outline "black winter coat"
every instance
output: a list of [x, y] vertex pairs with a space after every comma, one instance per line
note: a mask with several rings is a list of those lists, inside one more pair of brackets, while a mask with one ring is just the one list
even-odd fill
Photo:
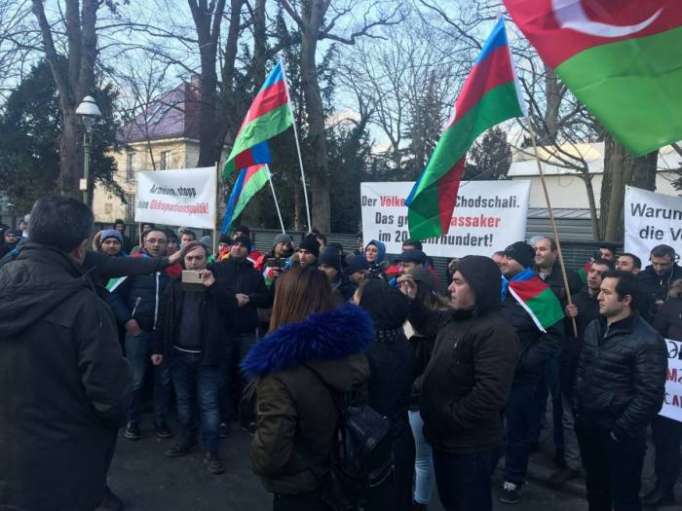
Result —
[[663, 276], [657, 275], [652, 266], [647, 266], [645, 270], [641, 271], [638, 275], [639, 290], [642, 295], [642, 301], [644, 305], [649, 310], [643, 310], [640, 307], [640, 312], [644, 315], [646, 319], [652, 321], [658, 311], [655, 301], [666, 301], [670, 286], [676, 279], [682, 279], [682, 267], [675, 264], [670, 272]]
[[[201, 341], [202, 360], [200, 364], [208, 366], [217, 366], [223, 362], [225, 354], [225, 347], [229, 341], [228, 333], [225, 327], [225, 318], [237, 311], [237, 302], [235, 297], [214, 283], [203, 292], [200, 307], [200, 315], [198, 322], [200, 329], [197, 334]], [[172, 355], [180, 330], [185, 292], [180, 281], [173, 281], [167, 287], [162, 296], [158, 327], [154, 334], [153, 353], [162, 354], [168, 361]]]
[[645, 321], [638, 314], [607, 326], [605, 320], [595, 320], [587, 328], [578, 366], [575, 391], [576, 419], [594, 422], [599, 427], [613, 432], [618, 439], [633, 438], [643, 435], [646, 427], [660, 409], [664, 399], [667, 364], [667, 349], [663, 338]]
[[573, 329], [570, 318], [566, 317], [565, 324], [565, 331], [571, 334], [566, 336], [561, 354], [561, 378], [562, 392], [571, 397], [575, 384], [575, 376], [585, 333], [587, 327], [591, 322], [600, 317], [597, 296], [590, 295], [586, 285], [581, 291], [572, 297], [572, 300], [578, 309], [578, 315], [575, 319], [578, 334], [577, 338], [573, 336]]
[[528, 313], [516, 300], [509, 292], [502, 305], [502, 314], [506, 321], [512, 325], [520, 342], [520, 353], [513, 384], [534, 383], [540, 380], [545, 367], [546, 361], [558, 351], [564, 334], [564, 323], [560, 321], [547, 329], [546, 334], [539, 330]]
[[254, 332], [259, 325], [258, 308], [266, 309], [272, 306], [273, 296], [271, 292], [267, 287], [261, 273], [254, 269], [253, 265], [249, 260], [230, 257], [226, 260], [209, 266], [216, 279], [216, 285], [233, 295], [239, 293], [248, 295], [250, 299], [249, 303], [241, 307], [230, 316], [227, 324], [231, 333], [237, 334]]
[[682, 297], [677, 297], [673, 298], [668, 298], [656, 316], [653, 325], [656, 330], [664, 337], [682, 342]]
[[[543, 280], [549, 285], [551, 289], [558, 298], [564, 307], [567, 303], [567, 297], [565, 284], [558, 259], [554, 264], [551, 272], [547, 278]], [[582, 281], [576, 272], [567, 269], [566, 271], [570, 294], [573, 295], [581, 291], [584, 286]]]
[[112, 457], [118, 428], [124, 418], [129, 401], [131, 382], [129, 367], [121, 352], [113, 316], [105, 303], [97, 297], [89, 281], [65, 254], [55, 249], [28, 242], [15, 260], [6, 264], [0, 271], [0, 508], [33, 511], [91, 511], [99, 505], [104, 495], [107, 471]]
[[144, 332], [153, 332], [158, 323], [158, 317], [161, 297], [170, 279], [164, 272], [158, 271], [153, 273], [128, 277], [110, 296], [109, 303], [119, 323], [123, 325], [131, 319], [135, 319]]

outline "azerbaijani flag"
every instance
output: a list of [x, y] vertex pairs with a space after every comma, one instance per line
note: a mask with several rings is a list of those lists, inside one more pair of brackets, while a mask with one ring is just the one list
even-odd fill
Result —
[[294, 123], [285, 78], [283, 64], [278, 62], [268, 76], [260, 90], [254, 99], [243, 121], [235, 139], [231, 152], [225, 164], [223, 174], [226, 178], [234, 171], [260, 164], [271, 163], [271, 157], [267, 141], [290, 127]]
[[484, 46], [462, 88], [454, 106], [454, 112], [448, 125], [435, 148], [424, 171], [415, 184], [407, 200], [410, 237], [419, 240], [448, 233], [461, 179], [464, 173], [466, 153], [478, 136], [488, 129], [508, 119], [524, 116], [525, 109], [519, 95], [509, 46], [503, 18], [500, 18]]
[[636, 155], [643, 155], [682, 138], [682, 95], [679, 88], [682, 83], [682, 6], [679, 0], [504, 0], [511, 16], [548, 65], [554, 69], [559, 77], [616, 138]]
[[592, 265], [592, 260], [588, 260], [577, 272], [577, 273], [583, 284], [587, 284], [587, 277]]
[[564, 318], [564, 312], [558, 298], [546, 283], [534, 272], [529, 270], [520, 275], [518, 280], [513, 280], [509, 282], [509, 291], [518, 302], [528, 313], [540, 331], [546, 332], [546, 328], [550, 327]]
[[221, 230], [222, 233], [228, 233], [233, 220], [238, 217], [247, 204], [251, 199], [268, 181], [270, 177], [267, 165], [254, 165], [249, 167], [242, 169], [237, 179], [234, 184], [228, 200]]

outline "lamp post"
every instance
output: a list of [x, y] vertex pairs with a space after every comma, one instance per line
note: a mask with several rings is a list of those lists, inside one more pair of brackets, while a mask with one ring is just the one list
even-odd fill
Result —
[[89, 202], [88, 192], [89, 188], [90, 150], [93, 126], [97, 120], [102, 114], [93, 97], [89, 96], [85, 96], [75, 111], [76, 115], [80, 116], [85, 129], [84, 134], [84, 176], [80, 183], [80, 189], [83, 194], [83, 202], [87, 205]]

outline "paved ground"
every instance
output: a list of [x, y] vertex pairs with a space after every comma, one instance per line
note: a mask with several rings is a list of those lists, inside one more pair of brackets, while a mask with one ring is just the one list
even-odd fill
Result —
[[[120, 438], [111, 472], [110, 485], [123, 499], [127, 509], [138, 511], [212, 511], [216, 510], [255, 511], [265, 511], [271, 508], [270, 496], [250, 470], [248, 459], [250, 436], [240, 431], [234, 431], [230, 437], [222, 442], [221, 451], [227, 469], [225, 474], [218, 476], [210, 475], [205, 469], [199, 449], [186, 458], [170, 459], [163, 456], [163, 451], [172, 445], [173, 440], [158, 441], [148, 428], [143, 439], [135, 443]], [[588, 509], [582, 497], [570, 492], [556, 492], [535, 481], [531, 481], [525, 490], [523, 502], [517, 506], [506, 506], [495, 502], [495, 510], [544, 511], [548, 510], [565, 511], [582, 511]], [[437, 501], [429, 508], [433, 511], [443, 511]]]

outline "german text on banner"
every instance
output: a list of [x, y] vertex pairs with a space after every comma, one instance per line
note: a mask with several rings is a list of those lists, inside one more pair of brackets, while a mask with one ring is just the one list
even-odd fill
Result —
[[135, 221], [211, 229], [215, 229], [216, 201], [216, 167], [211, 167], [176, 170], [154, 171], [142, 171], [137, 173], [137, 191], [135, 207]]
[[682, 253], [682, 198], [648, 191], [628, 186], [625, 191], [624, 208], [624, 245], [625, 251], [635, 254], [644, 262], [648, 261], [650, 252], [654, 247], [660, 244], [666, 244], [672, 246], [678, 253]]
[[[422, 240], [424, 250], [430, 257], [461, 257], [467, 255], [482, 255], [489, 256], [516, 241], [525, 239], [530, 181], [506, 181], [463, 181], [460, 186], [454, 214], [451, 219], [448, 233]], [[413, 182], [366, 182], [361, 184], [361, 201], [363, 236], [365, 242], [374, 239], [384, 242], [388, 252], [394, 254], [401, 253], [401, 244], [409, 238], [407, 218], [408, 211], [405, 200], [413, 186]]]
[[668, 348], [668, 367], [666, 383], [665, 401], [659, 414], [682, 423], [682, 342], [666, 339], [666, 343]]

